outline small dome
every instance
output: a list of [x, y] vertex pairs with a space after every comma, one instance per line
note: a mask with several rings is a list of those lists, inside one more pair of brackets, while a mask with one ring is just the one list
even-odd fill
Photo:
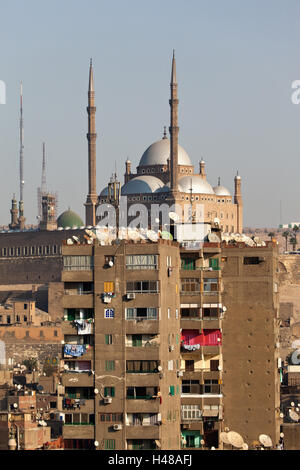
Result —
[[64, 212], [58, 217], [57, 222], [57, 226], [60, 227], [64, 228], [69, 227], [79, 227], [84, 225], [84, 224], [81, 218], [74, 212], [69, 209], [68, 210]]
[[101, 198], [101, 196], [105, 197], [103, 196], [108, 196], [108, 186], [106, 187], [101, 191], [100, 196]]
[[178, 184], [178, 188], [180, 192], [189, 193], [191, 192], [191, 187], [192, 189], [192, 193], [205, 194], [215, 194], [213, 189], [211, 185], [204, 179], [201, 176], [197, 175], [188, 175], [179, 179]]
[[121, 193], [122, 195], [135, 194], [152, 193], [165, 185], [160, 179], [150, 175], [142, 175], [129, 180], [126, 184], [122, 186]]
[[[138, 165], [140, 166], [167, 165], [167, 161], [170, 157], [170, 139], [164, 138], [150, 145], [143, 154]], [[178, 165], [192, 166], [191, 161], [186, 151], [178, 144]]]
[[221, 196], [231, 196], [231, 195], [228, 189], [223, 186], [219, 185], [213, 188], [213, 189], [216, 195]]

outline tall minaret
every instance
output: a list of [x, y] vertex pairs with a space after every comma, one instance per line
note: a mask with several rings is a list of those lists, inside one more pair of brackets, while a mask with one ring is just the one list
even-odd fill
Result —
[[25, 229], [24, 206], [23, 192], [24, 184], [24, 179], [23, 162], [24, 154], [23, 156], [24, 144], [24, 139], [23, 116], [23, 90], [22, 83], [21, 81], [20, 88], [20, 189], [19, 212], [19, 228], [21, 229]]
[[37, 193], [38, 197], [38, 217], [40, 221], [42, 217], [42, 199], [43, 195], [45, 195], [47, 191], [46, 176], [46, 164], [45, 147], [45, 143], [43, 143], [43, 148], [42, 167], [41, 185], [42, 186], [38, 187]]
[[170, 107], [170, 125], [169, 129], [170, 135], [170, 165], [171, 179], [170, 177], [171, 185], [171, 192], [174, 196], [178, 190], [178, 135], [179, 131], [178, 122], [178, 103], [179, 103], [177, 95], [176, 65], [175, 56], [175, 51], [173, 50], [172, 68], [171, 77], [171, 81], [170, 86], [171, 96], [169, 101]]
[[93, 73], [92, 58], [90, 62], [89, 78], [88, 101], [87, 114], [88, 112], [88, 131], [87, 135], [88, 143], [88, 193], [85, 205], [86, 209], [86, 225], [96, 226], [96, 207], [98, 199], [96, 189], [96, 141], [97, 135], [95, 131], [95, 116], [96, 108], [94, 104], [94, 100], [95, 96], [94, 87]]
[[237, 174], [234, 179], [235, 192], [234, 193], [234, 203], [236, 204], [237, 208], [237, 233], [242, 233], [243, 231], [243, 205], [241, 187], [241, 178], [237, 171]]

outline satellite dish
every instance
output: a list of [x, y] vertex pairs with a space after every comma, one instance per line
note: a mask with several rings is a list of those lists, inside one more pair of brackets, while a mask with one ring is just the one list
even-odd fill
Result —
[[158, 365], [160, 366], [157, 367], [158, 371], [162, 371], [162, 366]]
[[169, 212], [169, 218], [175, 222], [177, 222], [179, 219], [179, 215], [175, 212]]
[[243, 450], [248, 450], [248, 444], [246, 443], [244, 443], [242, 447]]
[[293, 365], [299, 365], [300, 363], [300, 349], [296, 349], [291, 356], [291, 361]]
[[140, 235], [137, 230], [132, 230], [132, 229], [130, 230], [129, 228], [128, 233], [128, 238], [132, 240], [138, 240], [140, 237]]
[[96, 387], [94, 390], [94, 394], [96, 395], [100, 392], [99, 391]]
[[226, 432], [221, 432], [220, 435], [220, 440], [225, 444], [231, 445], [230, 444], [230, 443], [228, 439], [228, 433]]
[[152, 230], [148, 230], [147, 233], [147, 237], [148, 237], [150, 241], [155, 242], [157, 242], [158, 238], [158, 234], [154, 231]]
[[220, 242], [220, 241], [219, 237], [214, 233], [212, 232], [208, 234], [208, 241], [214, 243], [216, 243]]
[[296, 422], [298, 422], [300, 418], [299, 414], [297, 413], [293, 410], [289, 410], [289, 415], [292, 420]]
[[70, 238], [68, 239], [67, 240], [67, 245], [73, 245], [74, 243], [72, 239]]
[[272, 442], [271, 438], [267, 435], [262, 434], [259, 436], [259, 440], [261, 444], [263, 444], [264, 447], [272, 447]]
[[294, 341], [293, 340], [291, 347], [292, 349], [296, 349], [300, 347], [300, 341], [299, 339]]
[[219, 225], [220, 221], [218, 218], [214, 218], [214, 223]]
[[73, 235], [72, 238], [73, 238], [75, 242], [79, 243], [80, 241], [78, 237]]
[[227, 435], [229, 442], [231, 445], [237, 448], [242, 448], [242, 447], [244, 443], [243, 438], [238, 433], [233, 431], [229, 431]]
[[226, 312], [227, 311], [227, 307], [225, 306], [223, 306], [222, 309], [223, 312]]
[[167, 240], [173, 240], [173, 238], [172, 234], [166, 231], [162, 231], [161, 234], [161, 238]]
[[98, 441], [94, 441], [94, 446], [97, 447], [99, 446], [99, 442]]
[[13, 405], [14, 408], [17, 408], [18, 406], [17, 402], [16, 404], [15, 402]]
[[110, 260], [108, 264], [109, 264], [109, 265], [111, 268], [114, 264], [112, 260]]

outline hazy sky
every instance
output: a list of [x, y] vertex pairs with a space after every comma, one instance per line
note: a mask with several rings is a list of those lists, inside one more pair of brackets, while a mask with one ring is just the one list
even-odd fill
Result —
[[199, 160], [204, 157], [209, 182], [215, 186], [218, 177], [233, 193], [233, 180], [237, 170], [242, 177], [245, 225], [277, 227], [280, 222], [280, 200], [282, 209], [282, 222], [299, 221], [300, 137], [300, 106], [292, 103], [292, 82], [300, 79], [300, 0], [88, 0], [84, 1], [70, 0], [11, 0], [0, 4], [1, 25], [0, 30], [1, 59], [0, 78], [6, 85], [6, 104], [0, 104], [0, 155], [1, 161], [0, 224], [9, 223], [11, 198], [14, 192], [19, 196], [19, 84], [23, 80], [24, 130], [25, 215], [28, 223], [35, 223], [37, 212], [37, 188], [41, 183], [42, 141], [46, 143], [48, 189], [59, 192], [59, 213], [70, 207], [84, 218], [84, 204], [87, 192], [87, 95], [89, 60], [93, 57], [96, 98], [97, 156], [97, 187], [99, 193], [113, 173], [116, 160], [118, 176], [123, 181], [126, 157], [130, 158], [134, 171], [144, 150], [153, 142], [161, 138], [164, 125], [169, 125], [169, 88], [172, 50], [176, 49], [177, 75], [179, 90], [179, 142], [185, 148], [197, 170]]

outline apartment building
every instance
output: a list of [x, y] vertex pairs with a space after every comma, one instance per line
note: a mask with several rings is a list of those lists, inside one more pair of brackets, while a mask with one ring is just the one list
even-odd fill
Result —
[[129, 449], [181, 449], [180, 418], [181, 379], [180, 374], [180, 257], [177, 243], [161, 240], [157, 243], [131, 243], [123, 241], [117, 244], [103, 246], [95, 245], [63, 246], [64, 269], [62, 275], [65, 292], [63, 299], [65, 318], [62, 327], [64, 338], [63, 348], [65, 369], [62, 379], [65, 390], [65, 422], [63, 435], [66, 448], [94, 448], [102, 450]]
[[280, 425], [279, 408], [279, 380], [276, 343], [278, 339], [277, 301], [277, 248], [271, 243], [264, 247], [250, 247], [242, 243], [234, 245], [206, 242], [200, 245], [187, 245], [160, 239], [156, 242], [119, 240], [110, 245], [82, 244], [62, 247], [64, 295], [63, 349], [64, 369], [62, 383], [65, 387], [63, 410], [65, 417], [63, 435], [65, 448], [80, 448], [105, 450], [176, 449], [197, 449], [222, 448], [220, 432], [229, 429], [240, 433], [248, 447], [262, 433], [270, 435], [275, 445], [279, 440]]

